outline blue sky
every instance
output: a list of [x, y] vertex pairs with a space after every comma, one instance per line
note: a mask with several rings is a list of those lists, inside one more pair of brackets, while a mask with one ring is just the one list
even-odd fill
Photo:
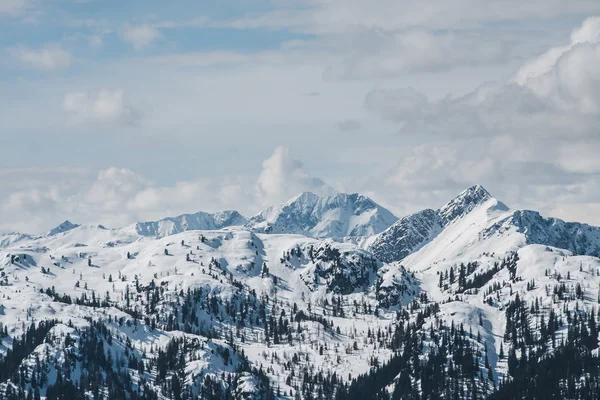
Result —
[[425, 207], [436, 207], [467, 186], [479, 182], [511, 206], [539, 209], [548, 214], [598, 223], [591, 215], [600, 210], [599, 166], [589, 149], [598, 144], [594, 129], [599, 115], [598, 74], [588, 67], [597, 60], [600, 6], [596, 1], [514, 0], [495, 1], [461, 0], [455, 3], [435, 0], [426, 8], [415, 1], [400, 0], [178, 1], [70, 1], [6, 0], [0, 4], [0, 96], [0, 146], [6, 150], [0, 162], [0, 230], [43, 231], [68, 218], [81, 223], [100, 223], [113, 226], [185, 212], [236, 208], [249, 215], [304, 190], [321, 190], [313, 178], [327, 182], [327, 191], [364, 192], [400, 216]]

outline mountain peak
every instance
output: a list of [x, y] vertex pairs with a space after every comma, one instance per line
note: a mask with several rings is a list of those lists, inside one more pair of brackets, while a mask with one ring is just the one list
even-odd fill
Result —
[[367, 197], [357, 194], [349, 194], [339, 193], [333, 196], [322, 197], [310, 192], [304, 192], [284, 203], [272, 206], [263, 211], [251, 219], [247, 227], [258, 232], [271, 233], [292, 233], [318, 237], [369, 236], [380, 232], [386, 229], [398, 219], [393, 214]]
[[466, 189], [460, 194], [456, 197], [476, 196], [483, 197], [492, 198], [491, 194], [481, 185], [480, 184], [476, 184]]
[[313, 203], [317, 202], [320, 198], [321, 197], [312, 192], [307, 191], [299, 194], [286, 202], [285, 204], [290, 204], [298, 202], [305, 203]]
[[475, 208], [488, 200], [493, 198], [491, 194], [481, 185], [473, 185], [462, 192], [440, 209], [440, 213], [445, 225], [460, 217], [470, 212]]
[[57, 234], [60, 233], [68, 231], [75, 228], [79, 227], [81, 225], [71, 223], [69, 220], [66, 220], [48, 232], [47, 236], [52, 236]]

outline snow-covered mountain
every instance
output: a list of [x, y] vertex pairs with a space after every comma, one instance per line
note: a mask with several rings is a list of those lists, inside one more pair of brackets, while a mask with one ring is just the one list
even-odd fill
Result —
[[211, 214], [203, 212], [199, 212], [192, 214], [185, 214], [172, 218], [166, 218], [158, 221], [144, 222], [139, 222], [125, 229], [134, 231], [143, 236], [162, 237], [193, 230], [216, 230], [231, 226], [241, 226], [247, 223], [247, 219], [238, 212], [233, 210], [228, 210]]
[[[477, 216], [468, 218], [470, 222], [468, 227], [463, 226], [460, 236], [476, 242], [485, 238], [487, 242], [498, 240], [509, 236], [519, 243], [534, 244], [544, 244], [568, 250], [581, 255], [600, 255], [600, 228], [581, 223], [565, 222], [559, 219], [542, 217], [538, 212], [526, 210], [510, 210], [506, 205], [494, 198], [480, 184], [467, 189], [438, 210], [427, 209], [400, 219], [389, 228], [369, 241], [369, 248], [377, 257], [386, 262], [401, 261], [406, 257], [419, 249], [453, 226], [452, 230], [457, 230], [453, 223], [466, 219], [472, 213]], [[483, 214], [480, 210], [487, 210]]]
[[357, 194], [339, 194], [328, 197], [320, 197], [308, 191], [284, 203], [273, 206], [268, 208], [249, 220], [247, 227], [257, 232], [299, 234], [316, 237], [370, 236], [378, 233], [386, 229], [398, 219], [391, 212], [377, 204], [367, 197]]
[[[600, 294], [600, 228], [543, 217], [535, 211], [511, 210], [480, 186], [472, 186], [437, 210], [428, 209], [399, 219], [361, 195], [340, 195], [323, 198], [307, 193], [269, 209], [248, 221], [235, 212], [187, 215], [115, 229], [66, 223], [43, 236], [12, 234], [0, 236], [0, 355], [0, 399], [57, 398], [60, 392], [76, 399], [124, 398], [129, 399], [312, 399], [316, 398], [481, 399], [522, 398], [521, 390], [533, 390], [528, 398], [586, 398], [568, 393], [594, 393], [600, 380], [597, 310]], [[535, 370], [554, 373], [540, 385]]]
[[430, 209], [426, 209], [400, 219], [390, 227], [375, 237], [371, 242], [369, 248], [378, 258], [386, 262], [400, 261], [410, 254], [417, 250], [434, 237], [443, 229], [443, 221], [440, 217], [438, 212]]
[[47, 234], [49, 236], [58, 235], [56, 234], [62, 233], [75, 228], [79, 227], [79, 225], [78, 224], [74, 224], [67, 220], [62, 223], [49, 231]]
[[465, 190], [438, 210], [427, 209], [402, 218], [386, 230], [370, 241], [370, 249], [379, 258], [387, 262], [399, 261], [420, 248], [440, 233], [445, 226], [466, 215], [482, 204], [492, 198], [488, 191], [478, 184]]
[[578, 255], [589, 255], [600, 256], [600, 228], [581, 223], [573, 222], [566, 222], [562, 220], [554, 218], [546, 218], [541, 216], [539, 212], [528, 210], [517, 210], [488, 228], [483, 234], [488, 236], [501, 233], [511, 229], [515, 229], [525, 237], [527, 243], [534, 244], [543, 244], [568, 250]]

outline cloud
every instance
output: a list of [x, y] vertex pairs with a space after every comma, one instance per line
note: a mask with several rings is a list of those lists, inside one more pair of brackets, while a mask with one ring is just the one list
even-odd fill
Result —
[[524, 63], [513, 77], [513, 80], [520, 85], [527, 85], [528, 81], [533, 80], [551, 72], [563, 55], [571, 50], [576, 46], [580, 44], [595, 44], [600, 42], [600, 17], [590, 17], [585, 20], [580, 27], [573, 30], [570, 39], [570, 44], [564, 46], [554, 47], [542, 54]]
[[63, 110], [71, 123], [78, 124], [86, 124], [100, 126], [125, 126], [137, 123], [141, 115], [139, 111], [127, 102], [123, 90], [115, 90], [101, 89], [99, 90], [92, 90], [85, 92], [71, 92], [66, 94], [63, 101]]
[[301, 161], [290, 156], [288, 148], [282, 147], [278, 147], [271, 156], [262, 163], [263, 168], [258, 178], [256, 188], [263, 205], [268, 205], [286, 200], [299, 193], [306, 191], [310, 191], [318, 194], [325, 195], [334, 194], [336, 191], [320, 179], [312, 176], [305, 170]]
[[121, 33], [122, 38], [133, 46], [136, 51], [141, 50], [149, 46], [153, 42], [157, 39], [161, 37], [159, 30], [152, 26], [147, 24], [134, 26], [130, 25], [125, 25]]
[[477, 34], [463, 31], [435, 32], [421, 28], [389, 31], [379, 28], [365, 28], [341, 35], [333, 36], [331, 46], [334, 51], [342, 52], [343, 56], [336, 58], [326, 70], [326, 77], [341, 79], [364, 79], [399, 76], [409, 73], [428, 73], [448, 70], [463, 66], [469, 66], [485, 64], [497, 64], [505, 62], [509, 56], [508, 44], [498, 35], [492, 39], [489, 35], [479, 32]]
[[200, 211], [214, 212], [225, 209], [236, 209], [246, 215], [253, 215], [265, 207], [290, 198], [304, 191], [312, 191], [320, 195], [334, 194], [335, 190], [321, 180], [310, 175], [304, 168], [302, 162], [292, 157], [287, 148], [278, 147], [269, 158], [263, 161], [263, 167], [259, 175], [239, 175], [178, 181], [172, 185], [160, 185], [129, 169], [113, 167], [101, 170], [92, 178], [82, 170], [73, 175], [61, 169], [50, 170], [22, 169], [0, 170], [0, 177], [13, 177], [15, 182], [25, 178], [42, 184], [28, 185], [12, 185], [4, 195], [0, 191], [0, 231], [20, 230], [27, 232], [44, 232], [66, 219], [85, 224], [101, 224], [112, 227], [119, 227], [138, 221], [159, 219], [184, 213]]
[[532, 60], [525, 62], [511, 79], [481, 86], [472, 92], [460, 97], [447, 97], [438, 101], [431, 101], [423, 94], [413, 89], [374, 89], [366, 96], [365, 103], [367, 109], [385, 119], [399, 123], [401, 132], [407, 134], [450, 136], [494, 136], [511, 135], [524, 137], [565, 138], [597, 136], [594, 128], [600, 120], [600, 71], [594, 67], [600, 63], [600, 18], [590, 18], [572, 33], [572, 42], [569, 46], [554, 48]]
[[[79, 222], [101, 222], [113, 227], [139, 219], [157, 218], [188, 211], [239, 208], [247, 214], [307, 190], [329, 194], [331, 188], [303, 165], [323, 168], [326, 181], [346, 173], [345, 189], [367, 193], [400, 215], [428, 206], [438, 206], [469, 184], [482, 183], [510, 205], [536, 208], [543, 202], [564, 202], [561, 217], [578, 202], [577, 196], [559, 197], [560, 189], [574, 193], [586, 193], [586, 202], [594, 205], [592, 183], [600, 170], [593, 150], [600, 146], [596, 130], [599, 120], [597, 19], [590, 19], [572, 33], [567, 45], [552, 48], [511, 71], [489, 67], [513, 57], [512, 38], [506, 39], [501, 32], [530, 35], [529, 28], [517, 32], [505, 21], [495, 27], [484, 26], [488, 20], [523, 18], [509, 8], [513, 6], [525, 15], [550, 18], [560, 10], [569, 13], [600, 6], [595, 2], [581, 2], [571, 5], [550, 1], [522, 4], [501, 0], [495, 15], [465, 0], [458, 3], [466, 8], [439, 3], [440, 14], [404, 2], [406, 13], [392, 12], [403, 5], [384, 0], [387, 10], [350, 0], [346, 4], [316, 1], [302, 14], [294, 11], [253, 21], [259, 28], [276, 22], [297, 31], [318, 32], [318, 37], [284, 44], [280, 48], [253, 52], [219, 51], [172, 54], [100, 65], [103, 75], [74, 76], [69, 89], [52, 82], [21, 83], [10, 92], [2, 106], [7, 122], [21, 112], [28, 130], [31, 112], [23, 113], [32, 100], [13, 101], [11, 93], [52, 93], [37, 100], [64, 96], [63, 109], [69, 123], [110, 127], [137, 124], [141, 116], [132, 95], [151, 103], [161, 113], [144, 113], [144, 131], [158, 139], [129, 161], [144, 174], [145, 159], [182, 160], [161, 172], [161, 178], [188, 173], [226, 154], [214, 140], [214, 133], [246, 150], [222, 168], [234, 176], [217, 176], [223, 172], [205, 172], [212, 178], [180, 178], [172, 185], [157, 184], [131, 171], [112, 172], [89, 180], [77, 190], [60, 186], [57, 198], [47, 186], [14, 188], [22, 193], [15, 205], [32, 196], [28, 211], [37, 203]], [[265, 161], [261, 173], [241, 176], [234, 173], [241, 164], [247, 168], [269, 143], [284, 143]], [[116, 87], [124, 90], [79, 91], [84, 78], [101, 87]], [[512, 71], [509, 78], [472, 89], [477, 83]], [[176, 22], [148, 26], [154, 33], [176, 26]], [[179, 141], [162, 136], [176, 125]], [[156, 34], [138, 44], [138, 50], [156, 42]], [[355, 128], [362, 130], [353, 143], [344, 140]], [[49, 118], [36, 118], [38, 125], [58, 126]], [[460, 95], [441, 97], [450, 86]], [[196, 161], [193, 151], [204, 148], [204, 156]], [[38, 116], [53, 112], [37, 105]], [[557, 43], [555, 31], [544, 41]], [[332, 74], [324, 77], [348, 80], [323, 79], [326, 66]], [[326, 14], [336, 8], [337, 20]], [[18, 132], [27, 130], [13, 122]], [[320, 93], [309, 98], [299, 94]], [[541, 44], [536, 38], [530, 48]], [[122, 79], [116, 86], [109, 80]]]
[[19, 47], [11, 49], [11, 52], [15, 58], [25, 65], [40, 70], [51, 70], [66, 69], [71, 65], [72, 59], [70, 53], [63, 49], [60, 44], [54, 43], [49, 43], [40, 48], [35, 49], [24, 47]]
[[117, 210], [138, 193], [143, 190], [152, 185], [150, 181], [130, 170], [123, 168], [112, 167], [105, 170], [100, 171], [96, 180], [85, 194], [84, 199], [86, 203], [98, 206], [107, 211]]
[[63, 206], [60, 198], [60, 194], [57, 190], [51, 189], [42, 190], [36, 189], [32, 189], [12, 193], [1, 203], [2, 207], [1, 215], [3, 216], [3, 220], [0, 224], [0, 232], [11, 232], [15, 231], [24, 232], [28, 232], [31, 228], [38, 229], [42, 226], [46, 226], [47, 223], [55, 218], [57, 213]]
[[400, 122], [406, 121], [410, 119], [424, 119], [430, 112], [431, 106], [426, 95], [410, 87], [396, 90], [378, 89], [374, 89], [368, 93], [365, 99], [365, 104], [368, 109], [383, 118], [388, 120]]
[[[452, 193], [472, 184], [481, 183], [511, 206], [538, 209], [547, 214], [573, 220], [583, 218], [580, 209], [593, 210], [598, 208], [600, 168], [595, 149], [600, 148], [600, 139], [596, 128], [600, 122], [600, 72], [594, 67], [600, 64], [600, 18], [586, 19], [572, 34], [570, 45], [553, 48], [526, 62], [508, 79], [486, 84], [467, 94], [455, 97], [449, 96], [435, 101], [413, 88], [393, 88], [379, 87], [370, 91], [365, 98], [365, 107], [374, 115], [396, 124], [397, 130], [407, 142], [420, 143], [401, 155], [399, 163], [383, 177], [363, 182], [362, 189], [400, 213], [415, 211], [423, 204], [441, 204]], [[588, 215], [584, 221], [600, 224], [599, 218]]]
[[407, 29], [418, 26], [436, 30], [476, 28], [487, 23], [541, 19], [563, 18], [569, 16], [589, 15], [600, 12], [600, 5], [594, 0], [582, 0], [574, 2], [565, 2], [561, 0], [530, 0], [525, 2], [517, 0], [503, 0], [492, 2], [482, 8], [480, 0], [459, 0], [452, 2], [441, 0], [430, 0], [425, 8], [421, 2], [409, 0], [379, 0], [376, 6], [363, 0], [300, 0], [293, 2], [280, 2], [277, 9], [261, 13], [251, 13], [236, 21], [228, 22], [227, 26], [240, 29], [257, 28], [279, 29], [286, 28], [299, 32], [315, 34], [332, 34], [348, 32], [363, 27], [377, 27], [387, 30]]
[[600, 72], [594, 66], [600, 62], [600, 17], [592, 17], [585, 20], [580, 27], [572, 31], [570, 43], [566, 46], [554, 47], [537, 57], [524, 63], [511, 80], [521, 87], [529, 89], [537, 96], [551, 102], [559, 111], [595, 115], [600, 114]]

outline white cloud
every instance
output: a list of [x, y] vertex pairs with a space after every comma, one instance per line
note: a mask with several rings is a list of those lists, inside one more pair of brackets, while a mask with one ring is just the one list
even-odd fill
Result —
[[542, 76], [552, 71], [562, 55], [571, 50], [578, 44], [594, 44], [600, 42], [600, 17], [590, 17], [585, 20], [579, 28], [574, 29], [571, 35], [569, 44], [565, 46], [554, 47], [542, 54], [524, 63], [514, 76], [514, 81], [520, 85], [526, 85], [528, 81]]
[[584, 217], [581, 210], [598, 210], [600, 167], [595, 149], [600, 148], [600, 139], [596, 128], [600, 122], [600, 73], [596, 67], [600, 62], [600, 18], [590, 18], [572, 32], [570, 45], [553, 48], [526, 63], [509, 79], [485, 85], [466, 95], [433, 101], [415, 89], [409, 88], [396, 89], [380, 87], [369, 92], [365, 99], [367, 109], [383, 119], [396, 123], [397, 130], [410, 142], [422, 143], [400, 156], [400, 162], [385, 177], [364, 182], [363, 188], [399, 213], [414, 211], [424, 204], [440, 205], [453, 193], [471, 184], [482, 183], [510, 206], [534, 208], [553, 216], [600, 224], [600, 219], [591, 214]]
[[92, 90], [85, 92], [71, 92], [66, 94], [63, 101], [63, 110], [71, 123], [80, 124], [87, 124], [103, 126], [123, 126], [135, 124], [141, 116], [139, 111], [127, 102], [123, 90], [115, 90], [101, 89], [99, 90]]
[[318, 194], [332, 194], [336, 191], [319, 179], [311, 176], [304, 168], [300, 161], [290, 156], [288, 148], [278, 147], [271, 156], [264, 161], [262, 170], [258, 176], [241, 175], [178, 181], [174, 185], [162, 186], [129, 169], [113, 167], [101, 170], [94, 179], [82, 179], [83, 175], [78, 172], [75, 186], [71, 183], [74, 177], [61, 170], [37, 171], [41, 178], [36, 180], [36, 170], [14, 170], [0, 171], [0, 177], [11, 176], [16, 181], [26, 176], [29, 180], [47, 183], [29, 187], [14, 186], [3, 196], [0, 192], [0, 231], [14, 230], [18, 229], [27, 232], [44, 232], [66, 219], [79, 223], [98, 224], [114, 227], [123, 226], [137, 221], [158, 219], [188, 212], [204, 211], [213, 212], [225, 209], [235, 209], [249, 216], [274, 203], [287, 200], [303, 191], [312, 191]]
[[[140, 158], [165, 154], [162, 143], [175, 153], [178, 142], [164, 136], [176, 126], [178, 138], [185, 138], [184, 156], [193, 155], [189, 148], [201, 148], [205, 155], [180, 167], [171, 167], [164, 177], [203, 166], [217, 158], [218, 142], [233, 141], [242, 152], [222, 169], [246, 168], [271, 143], [286, 144], [264, 162], [263, 171], [249, 176], [214, 176], [204, 179], [187, 178], [169, 186], [158, 185], [128, 170], [109, 170], [75, 190], [60, 187], [58, 199], [48, 188], [22, 187], [10, 203], [13, 211], [21, 202], [35, 225], [43, 225], [42, 207], [79, 222], [96, 222], [116, 226], [139, 219], [150, 219], [203, 209], [238, 208], [247, 214], [306, 190], [328, 193], [333, 189], [305, 169], [287, 148], [298, 154], [310, 165], [325, 167], [328, 180], [350, 175], [357, 181], [343, 182], [347, 190], [365, 192], [400, 214], [429, 206], [438, 206], [469, 184], [482, 183], [511, 206], [543, 207], [543, 202], [557, 202], [555, 209], [565, 217], [578, 201], [577, 196], [559, 197], [560, 190], [586, 194], [586, 203], [593, 210], [593, 180], [600, 171], [593, 150], [600, 146], [596, 130], [599, 120], [597, 19], [590, 19], [572, 34], [569, 45], [554, 48], [527, 63], [508, 79], [474, 89], [468, 87], [508, 72], [499, 68], [486, 75], [471, 67], [505, 62], [507, 41], [470, 27], [487, 21], [533, 17], [548, 18], [563, 12], [574, 13], [600, 6], [595, 2], [560, 3], [554, 0], [521, 4], [505, 0], [491, 6], [497, 15], [466, 0], [451, 4], [434, 1], [439, 13], [411, 4], [384, 0], [384, 11], [364, 2], [314, 2], [305, 12], [263, 16], [239, 24], [273, 25], [320, 33], [319, 40], [288, 43], [280, 49], [250, 53], [217, 51], [179, 54], [133, 60], [108, 66], [102, 77], [85, 75], [59, 94], [73, 90], [64, 97], [63, 109], [70, 122], [98, 126], [133, 125], [141, 116], [122, 90], [76, 91], [89, 76], [97, 87], [117, 85], [162, 112], [144, 114], [145, 125], [158, 140]], [[154, 43], [160, 32], [179, 23], [140, 26], [150, 34], [133, 34], [126, 40], [139, 50]], [[323, 69], [329, 65], [332, 77], [348, 77], [352, 82], [323, 79]], [[29, 100], [16, 106], [7, 100], [2, 108], [8, 117]], [[451, 70], [461, 67], [462, 75], [443, 72], [415, 77], [415, 73]], [[450, 87], [462, 95], [439, 98]], [[353, 144], [345, 139], [357, 128]], [[335, 8], [339, 21], [326, 14]], [[380, 173], [395, 163], [387, 175]], [[368, 173], [376, 174], [376, 180], [364, 176]], [[393, 12], [404, 6], [405, 12]]]
[[68, 68], [71, 64], [72, 60], [70, 53], [63, 49], [61, 45], [56, 43], [51, 43], [39, 48], [35, 49], [24, 47], [19, 47], [11, 49], [13, 56], [23, 64], [36, 69], [43, 70], [55, 70]]
[[85, 195], [85, 203], [96, 205], [108, 211], [116, 210], [126, 204], [127, 201], [132, 198], [141, 191], [152, 185], [150, 181], [128, 169], [111, 167], [105, 170], [100, 171], [96, 180], [91, 186]]
[[262, 162], [263, 168], [257, 182], [257, 190], [264, 206], [283, 201], [301, 192], [308, 191], [323, 195], [335, 193], [335, 190], [326, 184], [321, 179], [313, 177], [305, 170], [301, 161], [290, 156], [289, 149], [282, 147], [278, 147], [270, 157]]
[[141, 50], [149, 46], [153, 42], [157, 39], [161, 37], [159, 30], [152, 26], [147, 24], [134, 26], [130, 25], [125, 25], [121, 33], [123, 39], [129, 43], [133, 46], [135, 50]]
[[582, 26], [572, 32], [570, 45], [552, 48], [536, 58], [525, 63], [514, 76], [514, 82], [523, 87], [527, 87], [540, 97], [550, 99], [558, 108], [590, 114], [600, 114], [600, 71], [596, 67], [600, 62], [600, 17], [593, 17], [585, 20]]
[[387, 120], [398, 122], [403, 133], [408, 134], [451, 136], [496, 136], [509, 135], [533, 138], [565, 138], [597, 136], [595, 129], [600, 118], [600, 70], [594, 67], [600, 64], [600, 19], [594, 18], [585, 21], [581, 27], [572, 33], [572, 45], [552, 49], [533, 60], [525, 63], [512, 79], [482, 86], [473, 92], [459, 97], [447, 97], [438, 101], [431, 101], [423, 94], [413, 89], [375, 89], [368, 94], [365, 103], [369, 110]]

